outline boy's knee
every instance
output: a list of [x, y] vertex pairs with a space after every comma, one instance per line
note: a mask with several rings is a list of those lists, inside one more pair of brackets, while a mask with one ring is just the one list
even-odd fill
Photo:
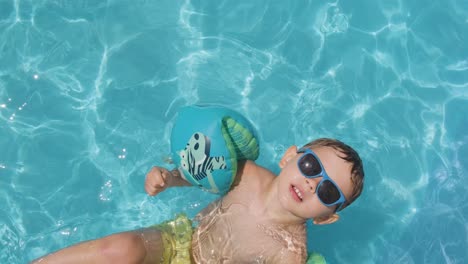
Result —
[[146, 250], [143, 239], [137, 234], [131, 233], [121, 233], [112, 235], [111, 235], [102, 239], [99, 244], [99, 251], [106, 259], [115, 264], [118, 263], [139, 263], [144, 261], [146, 254]]

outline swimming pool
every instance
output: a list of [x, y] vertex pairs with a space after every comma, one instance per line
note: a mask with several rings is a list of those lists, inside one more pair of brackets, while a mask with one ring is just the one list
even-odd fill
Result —
[[352, 209], [343, 211], [341, 221], [329, 226], [311, 227], [308, 234], [309, 248], [324, 255], [329, 263], [466, 263], [468, 259], [467, 219], [468, 213], [468, 116], [468, 4], [467, 0], [405, 1], [364, 0], [352, 1], [170, 1], [0, 0], [0, 263], [23, 263], [43, 254], [86, 239], [158, 223], [183, 210], [191, 216], [216, 197], [193, 188], [189, 191], [170, 190], [155, 198], [146, 197], [143, 188], [144, 175], [152, 165], [164, 163], [169, 153], [169, 136], [171, 123], [180, 106], [196, 103], [215, 103], [238, 109], [256, 125], [263, 142], [259, 162], [277, 172], [276, 164], [286, 147], [292, 144], [303, 144], [317, 137], [337, 137], [359, 150], [366, 166], [366, 189]]

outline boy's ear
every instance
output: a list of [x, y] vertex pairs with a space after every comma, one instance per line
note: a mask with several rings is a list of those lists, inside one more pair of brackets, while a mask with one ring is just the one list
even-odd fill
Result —
[[316, 225], [322, 225], [331, 224], [339, 220], [339, 218], [340, 218], [338, 214], [335, 213], [330, 215], [321, 217], [317, 217], [313, 219], [313, 223]]
[[297, 146], [293, 145], [294, 146], [290, 146], [286, 151], [279, 163], [279, 167], [282, 169], [290, 159], [292, 159], [297, 153]]

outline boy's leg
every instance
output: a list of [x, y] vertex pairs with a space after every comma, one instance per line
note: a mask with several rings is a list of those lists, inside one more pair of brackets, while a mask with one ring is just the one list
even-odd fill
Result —
[[155, 264], [160, 262], [164, 248], [161, 237], [161, 232], [153, 228], [146, 228], [127, 232], [119, 233], [104, 237], [99, 239], [83, 242], [58, 251], [33, 261], [32, 263], [37, 264], [61, 263], [61, 264], [84, 263], [109, 263], [113, 264], [126, 263], [150, 263]]

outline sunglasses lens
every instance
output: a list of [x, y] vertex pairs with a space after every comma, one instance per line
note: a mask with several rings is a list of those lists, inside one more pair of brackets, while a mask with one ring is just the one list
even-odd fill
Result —
[[299, 161], [299, 167], [302, 173], [307, 176], [315, 176], [321, 173], [322, 169], [318, 161], [313, 154], [305, 154]]
[[322, 200], [323, 203], [328, 204], [332, 204], [339, 200], [340, 196], [340, 193], [336, 185], [332, 182], [328, 180], [324, 180], [321, 184], [317, 190], [318, 197]]

